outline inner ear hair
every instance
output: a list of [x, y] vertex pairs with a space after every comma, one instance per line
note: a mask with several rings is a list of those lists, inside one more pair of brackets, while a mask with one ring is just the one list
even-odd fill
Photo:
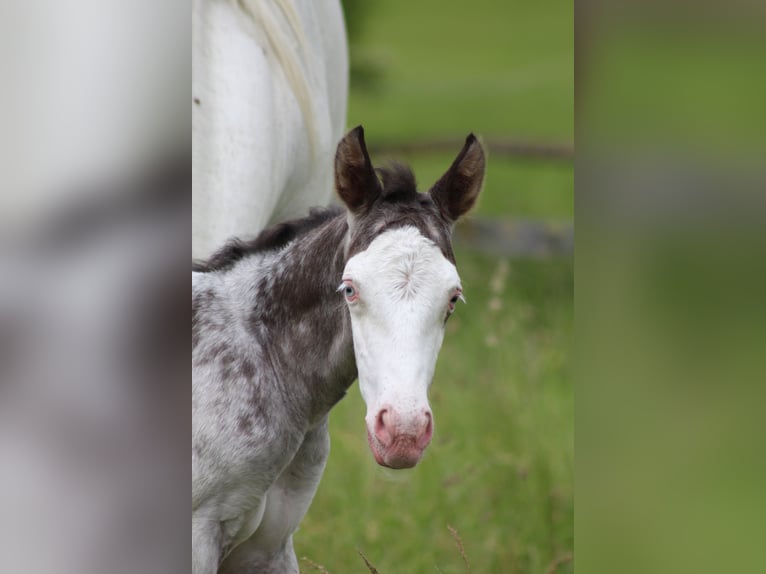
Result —
[[431, 196], [440, 209], [442, 216], [448, 221], [453, 222], [466, 213], [473, 207], [482, 188], [485, 170], [485, 155], [482, 145], [472, 132], [466, 139], [464, 146], [448, 170], [436, 183], [430, 191]]
[[340, 198], [352, 213], [357, 213], [372, 204], [381, 191], [381, 185], [371, 161], [365, 144], [363, 127], [360, 125], [350, 131], [338, 144], [335, 159], [335, 187]]

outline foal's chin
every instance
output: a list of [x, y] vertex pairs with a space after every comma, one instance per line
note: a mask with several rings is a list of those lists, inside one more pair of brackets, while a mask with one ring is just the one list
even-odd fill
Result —
[[371, 434], [368, 428], [367, 436], [370, 449], [377, 463], [382, 466], [393, 469], [405, 469], [415, 467], [422, 457], [427, 445], [420, 447], [418, 446], [416, 437], [408, 435], [401, 435], [395, 438], [394, 442], [386, 448]]

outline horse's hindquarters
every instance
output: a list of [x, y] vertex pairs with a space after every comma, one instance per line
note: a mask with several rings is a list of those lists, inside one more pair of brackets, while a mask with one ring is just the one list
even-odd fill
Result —
[[232, 235], [256, 233], [266, 225], [277, 201], [273, 164], [274, 146], [270, 140], [275, 131], [271, 74], [267, 56], [262, 46], [263, 40], [246, 31], [239, 11], [232, 3], [197, 0], [193, 8], [193, 78], [192, 85], [193, 107], [192, 124], [193, 166], [193, 253], [195, 257], [206, 257]]
[[[303, 216], [311, 206], [326, 205], [332, 193], [332, 156], [345, 124], [348, 62], [342, 14], [339, 3], [288, 2], [244, 2], [252, 11], [244, 11], [235, 3], [196, 0], [193, 5], [193, 225], [193, 257], [207, 257], [231, 236], [252, 236], [275, 221]], [[289, 13], [297, 15], [295, 21], [284, 17]]]

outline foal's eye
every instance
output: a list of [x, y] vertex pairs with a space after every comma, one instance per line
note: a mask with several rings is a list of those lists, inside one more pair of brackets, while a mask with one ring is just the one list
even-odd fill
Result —
[[347, 281], [345, 281], [338, 287], [337, 291], [342, 293], [348, 302], [352, 302], [358, 299], [358, 294], [356, 289], [354, 285]]
[[464, 300], [462, 293], [462, 291], [458, 290], [452, 294], [453, 295], [449, 301], [448, 308], [448, 315], [454, 312], [456, 304], [460, 300]]

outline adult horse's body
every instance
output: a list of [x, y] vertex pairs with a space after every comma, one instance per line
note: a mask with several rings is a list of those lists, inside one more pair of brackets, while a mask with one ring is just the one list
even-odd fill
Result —
[[472, 206], [480, 190], [484, 169], [483, 149], [472, 135], [453, 164], [428, 194], [417, 192], [411, 171], [401, 167], [380, 171], [382, 184], [370, 163], [360, 127], [348, 134], [338, 146], [335, 173], [337, 191], [346, 208], [315, 211], [307, 218], [273, 226], [251, 243], [231, 242], [205, 263], [196, 264], [192, 279], [193, 445], [193, 573], [299, 572], [292, 546], [292, 534], [309, 507], [329, 453], [328, 414], [357, 376], [368, 411], [366, 419], [370, 449], [379, 464], [397, 469], [415, 466], [432, 437], [433, 420], [427, 397], [446, 322], [462, 292], [451, 247], [451, 225]]
[[230, 236], [256, 233], [271, 223], [305, 215], [311, 206], [326, 204], [332, 192], [332, 155], [344, 129], [348, 86], [348, 55], [342, 11], [339, 0], [192, 0], [193, 187], [193, 257], [207, 257]]

